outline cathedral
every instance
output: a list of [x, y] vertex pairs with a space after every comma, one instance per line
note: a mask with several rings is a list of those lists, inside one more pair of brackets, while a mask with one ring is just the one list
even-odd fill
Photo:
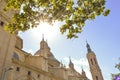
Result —
[[[89, 80], [86, 75], [85, 70], [84, 72], [83, 68], [81, 73], [77, 72], [74, 67], [74, 63], [69, 58], [69, 67], [67, 68], [59, 61], [56, 59], [54, 55], [51, 51], [50, 47], [49, 47], [47, 42], [43, 38], [38, 45], [40, 45], [40, 47], [38, 51], [33, 55], [23, 50], [23, 40], [19, 37], [17, 33], [13, 34], [8, 33], [8, 32], [3, 29], [5, 25], [9, 22], [11, 22], [12, 15], [16, 12], [12, 11], [8, 11], [7, 13], [4, 13], [2, 10], [5, 4], [4, 0], [0, 0], [0, 80]], [[87, 50], [87, 57], [90, 69], [91, 74], [92, 76], [92, 80], [104, 80], [95, 54], [91, 49], [89, 44], [87, 42], [86, 46]]]

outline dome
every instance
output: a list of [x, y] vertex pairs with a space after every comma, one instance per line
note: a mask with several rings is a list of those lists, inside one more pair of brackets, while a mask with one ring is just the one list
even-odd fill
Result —
[[58, 61], [51, 52], [48, 54], [47, 55], [49, 59]]

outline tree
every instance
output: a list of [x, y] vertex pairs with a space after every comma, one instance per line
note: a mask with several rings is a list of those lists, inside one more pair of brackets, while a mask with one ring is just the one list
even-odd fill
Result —
[[[115, 73], [117, 74], [112, 74], [112, 80], [119, 80], [120, 78], [120, 73]], [[120, 62], [119, 63], [115, 65], [115, 69], [116, 67], [120, 72]], [[119, 79], [115, 79], [118, 78], [119, 77]], [[120, 58], [118, 59], [120, 60]]]
[[5, 28], [10, 32], [13, 33], [17, 30], [18, 31], [25, 31], [32, 27], [37, 27], [37, 24], [38, 26], [40, 22], [47, 22], [52, 25], [56, 21], [63, 22], [63, 24], [64, 25], [60, 26], [60, 31], [63, 35], [65, 33], [67, 36], [67, 38], [78, 38], [77, 33], [81, 33], [86, 21], [89, 20], [93, 20], [98, 16], [102, 14], [105, 16], [107, 16], [109, 14], [110, 10], [106, 9], [105, 4], [105, 0], [7, 0], [7, 3], [4, 9], [4, 11], [6, 11], [10, 9], [18, 10], [19, 12], [14, 15], [12, 19], [13, 20], [11, 24], [10, 22]]

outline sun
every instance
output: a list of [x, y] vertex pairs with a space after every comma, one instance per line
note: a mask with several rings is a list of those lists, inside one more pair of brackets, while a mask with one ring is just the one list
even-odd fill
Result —
[[32, 30], [30, 31], [31, 33], [34, 37], [35, 38], [40, 38], [43, 34], [44, 36], [44, 38], [49, 40], [53, 40], [57, 35], [59, 31], [57, 30], [59, 30], [58, 27], [57, 28], [54, 24], [53, 26], [46, 22], [41, 22], [38, 26], [37, 28], [30, 29]]

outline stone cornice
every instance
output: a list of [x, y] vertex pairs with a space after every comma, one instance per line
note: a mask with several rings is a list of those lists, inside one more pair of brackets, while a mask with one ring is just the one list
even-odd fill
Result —
[[51, 78], [53, 78], [57, 80], [66, 80], [60, 77], [50, 73], [42, 70], [43, 69], [39, 69], [33, 66], [20, 61], [15, 59], [12, 59], [12, 62], [19, 65], [23, 66], [30, 69], [42, 74], [47, 76]]

